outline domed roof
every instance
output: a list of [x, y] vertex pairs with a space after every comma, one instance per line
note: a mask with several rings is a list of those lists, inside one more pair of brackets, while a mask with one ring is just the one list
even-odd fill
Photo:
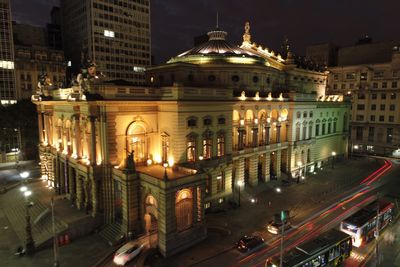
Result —
[[[255, 54], [250, 52], [243, 49], [238, 46], [234, 46], [226, 41], [227, 32], [218, 29], [208, 32], [209, 39], [207, 42], [200, 44], [185, 52], [169, 60], [168, 63], [182, 62], [195, 63], [193, 64], [208, 62], [216, 60], [223, 60], [233, 62], [240, 62], [238, 61], [228, 60], [234, 58], [246, 58], [250, 60], [251, 64], [256, 63], [265, 63], [264, 59]], [[207, 56], [207, 60], [203, 59]]]
[[237, 46], [231, 44], [226, 41], [227, 32], [216, 29], [217, 30], [208, 32], [209, 40], [206, 42], [194, 47], [191, 49], [177, 56], [182, 57], [190, 55], [208, 55], [212, 54], [235, 55], [239, 55], [256, 56], [256, 55], [244, 50]]

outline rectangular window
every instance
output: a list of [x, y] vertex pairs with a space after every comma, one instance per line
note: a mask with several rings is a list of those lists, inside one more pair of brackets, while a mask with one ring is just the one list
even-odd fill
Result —
[[396, 105], [392, 104], [390, 106], [390, 111], [395, 111], [395, 106]]
[[346, 89], [346, 84], [341, 84], [341, 89], [344, 90]]
[[365, 109], [365, 105], [363, 104], [358, 104], [357, 106], [357, 110], [364, 110]]
[[212, 139], [204, 139], [203, 142], [203, 158], [205, 159], [209, 159], [211, 158], [212, 144]]
[[392, 87], [393, 88], [397, 88], [397, 83], [398, 82], [394, 81], [393, 80], [391, 88]]
[[333, 87], [334, 90], [338, 89], [337, 88], [337, 84], [334, 84]]
[[322, 135], [325, 135], [326, 133], [326, 125], [324, 122], [322, 125]]
[[381, 99], [386, 99], [386, 94], [384, 93], [381, 94]]
[[382, 88], [387, 88], [387, 82], [382, 82]]
[[374, 82], [373, 84], [373, 88], [378, 88], [378, 83]]
[[394, 122], [394, 116], [389, 116], [389, 122]]
[[393, 71], [392, 74], [393, 79], [394, 78], [398, 77], [398, 71]]
[[356, 121], [363, 121], [364, 119], [364, 115], [356, 115]]
[[362, 141], [363, 139], [363, 127], [357, 127], [356, 130], [356, 140]]
[[115, 33], [112, 31], [108, 30], [104, 30], [104, 36], [108, 37], [113, 38], [115, 37]]
[[380, 105], [380, 110], [383, 111], [385, 110], [385, 105], [383, 104]]
[[379, 121], [382, 122], [384, 122], [384, 116], [382, 115], [379, 116]]
[[226, 173], [222, 172], [217, 176], [216, 180], [217, 178], [217, 193], [221, 192], [225, 190], [225, 174]]
[[375, 121], [375, 115], [371, 115], [370, 117], [370, 121]]
[[371, 110], [376, 110], [376, 105], [374, 104], [371, 105]]
[[361, 93], [358, 94], [358, 99], [365, 99], [365, 94]]
[[375, 71], [374, 74], [374, 78], [383, 78], [384, 74], [384, 72], [382, 71]]
[[396, 93], [391, 93], [390, 98], [391, 99], [396, 99]]
[[319, 136], [319, 131], [320, 125], [318, 124], [316, 124], [315, 132], [315, 136]]
[[193, 138], [189, 138], [189, 140], [187, 142], [187, 161], [192, 162], [194, 162], [196, 159], [196, 142], [195, 138], [191, 137]]
[[338, 74], [334, 74], [334, 79], [336, 82], [339, 78], [339, 75]]
[[356, 76], [355, 72], [349, 72], [351, 73], [346, 73], [346, 79], [350, 80], [354, 80]]
[[333, 123], [333, 133], [336, 133], [337, 129], [337, 123], [335, 120]]
[[349, 84], [349, 89], [354, 89], [354, 84], [352, 83]]
[[217, 139], [217, 156], [220, 156], [218, 157], [225, 155], [225, 137], [222, 135], [220, 135]]
[[374, 131], [375, 133], [374, 129], [376, 128], [372, 127], [369, 127], [368, 136], [368, 141], [374, 141]]
[[365, 72], [363, 72], [362, 74], [361, 72], [360, 79], [361, 80], [367, 80], [368, 76], [369, 75]]
[[393, 140], [393, 128], [387, 128], [387, 132], [386, 141], [388, 144], [391, 144]]
[[328, 134], [332, 133], [331, 132], [331, 124], [329, 121], [328, 126]]
[[377, 99], [377, 94], [372, 94], [371, 97], [373, 99]]

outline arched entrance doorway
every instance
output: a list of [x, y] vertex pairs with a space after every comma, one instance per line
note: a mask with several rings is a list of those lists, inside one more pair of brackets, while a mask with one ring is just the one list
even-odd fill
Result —
[[193, 218], [193, 202], [192, 191], [189, 189], [182, 189], [176, 193], [176, 203], [175, 201], [176, 209], [176, 221], [177, 229], [178, 231], [182, 231], [192, 226]]
[[144, 212], [145, 210], [144, 219], [144, 226], [146, 234], [149, 236], [149, 246], [152, 247], [157, 245], [158, 234], [158, 216], [157, 201], [152, 195], [148, 195], [145, 200], [144, 205]]
[[134, 151], [134, 160], [136, 163], [145, 162], [148, 158], [148, 139], [146, 134], [146, 130], [143, 124], [142, 123], [134, 122], [128, 127], [126, 135], [127, 149], [128, 152]]

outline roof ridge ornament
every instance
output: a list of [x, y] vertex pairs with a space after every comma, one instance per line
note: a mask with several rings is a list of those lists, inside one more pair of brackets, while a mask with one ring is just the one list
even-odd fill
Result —
[[245, 28], [244, 26], [245, 31], [243, 35], [243, 43], [247, 43], [250, 44], [251, 42], [250, 26], [250, 24], [247, 20], [247, 22], [245, 22]]

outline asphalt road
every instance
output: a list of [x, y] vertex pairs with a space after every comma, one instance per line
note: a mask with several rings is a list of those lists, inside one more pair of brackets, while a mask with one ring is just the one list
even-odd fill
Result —
[[[376, 199], [376, 195], [378, 191], [384, 194], [390, 193], [388, 189], [393, 189], [393, 185], [388, 184], [394, 181], [399, 182], [397, 178], [400, 173], [400, 167], [397, 162], [392, 163], [388, 163], [378, 171], [368, 176], [357, 186], [346, 192], [341, 193], [337, 196], [336, 201], [327, 207], [321, 206], [320, 210], [292, 229], [285, 234], [284, 245], [286, 250], [294, 247], [303, 242], [319, 235], [319, 234], [332, 228], [338, 227], [341, 221], [353, 214]], [[278, 236], [272, 237], [266, 230], [260, 233], [265, 239], [269, 241], [266, 246], [249, 255], [244, 255], [240, 253], [234, 248], [229, 249], [215, 257], [206, 260], [192, 265], [193, 266], [265, 266], [266, 260], [272, 256], [279, 255], [279, 250], [280, 240]]]

